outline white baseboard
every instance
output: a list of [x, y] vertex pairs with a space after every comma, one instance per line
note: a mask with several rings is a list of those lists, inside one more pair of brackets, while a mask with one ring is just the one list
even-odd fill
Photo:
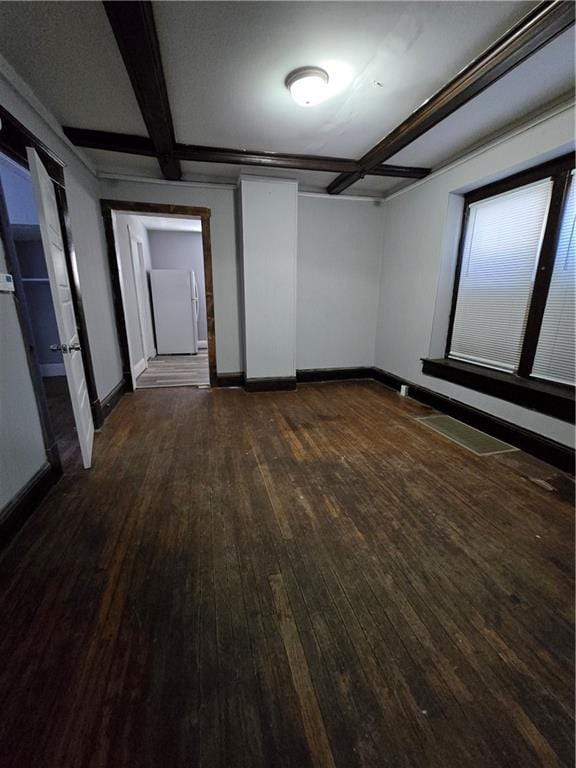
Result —
[[198, 349], [207, 349], [208, 347], [208, 342], [203, 340], [199, 340], [197, 343]]
[[133, 371], [134, 378], [136, 378], [148, 367], [147, 362], [145, 359], [141, 359], [141, 360], [137, 362], [134, 366], [134, 373]]
[[40, 364], [40, 368], [41, 376], [44, 377], [65, 376], [65, 367], [63, 363], [53, 363], [49, 364]]

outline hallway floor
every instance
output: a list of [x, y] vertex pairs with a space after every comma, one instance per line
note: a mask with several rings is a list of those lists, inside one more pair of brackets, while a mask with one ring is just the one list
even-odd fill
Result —
[[209, 367], [207, 350], [203, 350], [194, 355], [159, 355], [149, 361], [148, 367], [138, 378], [136, 382], [137, 389], [149, 388], [190, 386], [209, 387]]
[[431, 410], [370, 381], [299, 386], [296, 392], [248, 394], [241, 390], [151, 389], [124, 396], [96, 438], [93, 470], [65, 474], [0, 561], [0, 672], [3, 709], [0, 721], [0, 752], [2, 768], [189, 768], [527, 768], [573, 764], [573, 517], [570, 478], [519, 452], [479, 458], [415, 421]]

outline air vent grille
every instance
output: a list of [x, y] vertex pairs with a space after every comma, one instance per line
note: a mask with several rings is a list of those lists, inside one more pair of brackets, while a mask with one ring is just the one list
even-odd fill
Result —
[[471, 427], [449, 416], [443, 415], [434, 415], [418, 418], [417, 421], [443, 435], [454, 442], [478, 455], [484, 456], [519, 450], [487, 434]]

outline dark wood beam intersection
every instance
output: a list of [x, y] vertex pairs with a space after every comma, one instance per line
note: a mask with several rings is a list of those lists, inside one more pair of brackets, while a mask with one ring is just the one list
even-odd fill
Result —
[[123, 0], [112, 0], [103, 3], [133, 88], [154, 150], [153, 154], [157, 156], [163, 174], [166, 179], [177, 180], [181, 178], [181, 168], [178, 159], [174, 157], [175, 136], [152, 7], [152, 3], [138, 0], [127, 2]]
[[360, 159], [358, 170], [342, 173], [326, 190], [332, 194], [339, 194], [368, 173], [407, 146], [509, 72], [575, 23], [575, 3], [563, 0], [541, 3], [457, 75]]
[[[254, 151], [181, 144], [175, 143], [172, 153], [173, 158], [186, 161], [229, 164], [337, 173], [358, 170], [358, 163], [352, 159], [335, 157]], [[146, 137], [68, 127], [63, 127], [64, 133], [75, 146], [146, 156], [155, 156], [156, 152], [152, 141]], [[371, 170], [369, 175], [419, 179], [429, 174], [431, 169], [390, 165], [382, 165]]]

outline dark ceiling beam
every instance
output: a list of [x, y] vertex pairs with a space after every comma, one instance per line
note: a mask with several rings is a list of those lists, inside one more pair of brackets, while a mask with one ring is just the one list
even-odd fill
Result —
[[[218, 163], [334, 173], [355, 172], [359, 167], [355, 160], [347, 158], [240, 150], [192, 145], [174, 144], [172, 155], [179, 160], [195, 162]], [[156, 152], [152, 141], [146, 137], [68, 127], [63, 127], [64, 133], [73, 144], [82, 147], [138, 155], [155, 156]], [[369, 175], [419, 179], [429, 174], [431, 169], [388, 165], [381, 165], [370, 171]]]
[[70, 127], [63, 127], [63, 132], [73, 144], [80, 147], [147, 156], [156, 157], [156, 151], [152, 140], [148, 137], [87, 129], [81, 129]]
[[362, 176], [367, 175], [372, 175], [398, 178], [421, 179], [429, 175], [432, 172], [430, 168], [411, 166], [402, 166], [387, 164], [383, 164], [379, 166], [376, 166], [368, 171], [362, 172]]
[[195, 162], [223, 163], [228, 164], [300, 170], [322, 171], [333, 173], [341, 173], [339, 169], [352, 170], [356, 167], [356, 161], [352, 159], [333, 157], [270, 152], [265, 152], [193, 145], [179, 144], [176, 149], [175, 155], [181, 160]]
[[[209, 162], [298, 170], [304, 170], [334, 173], [352, 172], [358, 170], [358, 163], [352, 159], [336, 157], [242, 150], [237, 150], [193, 145], [177, 144], [175, 152], [175, 156], [184, 161]], [[431, 169], [389, 165], [382, 165], [371, 171], [371, 175], [411, 178], [421, 178], [429, 173]]]
[[372, 170], [400, 151], [505, 75], [572, 25], [575, 20], [575, 3], [564, 0], [554, 0], [540, 4], [465, 68], [359, 160], [359, 170], [342, 174], [330, 184], [327, 190], [330, 194], [339, 194]]
[[102, 2], [104, 6], [126, 68], [150, 138], [164, 177], [171, 180], [181, 179], [181, 169], [179, 161], [173, 156], [175, 141], [175, 135], [162, 64], [158, 39], [151, 2], [114, 0]]

